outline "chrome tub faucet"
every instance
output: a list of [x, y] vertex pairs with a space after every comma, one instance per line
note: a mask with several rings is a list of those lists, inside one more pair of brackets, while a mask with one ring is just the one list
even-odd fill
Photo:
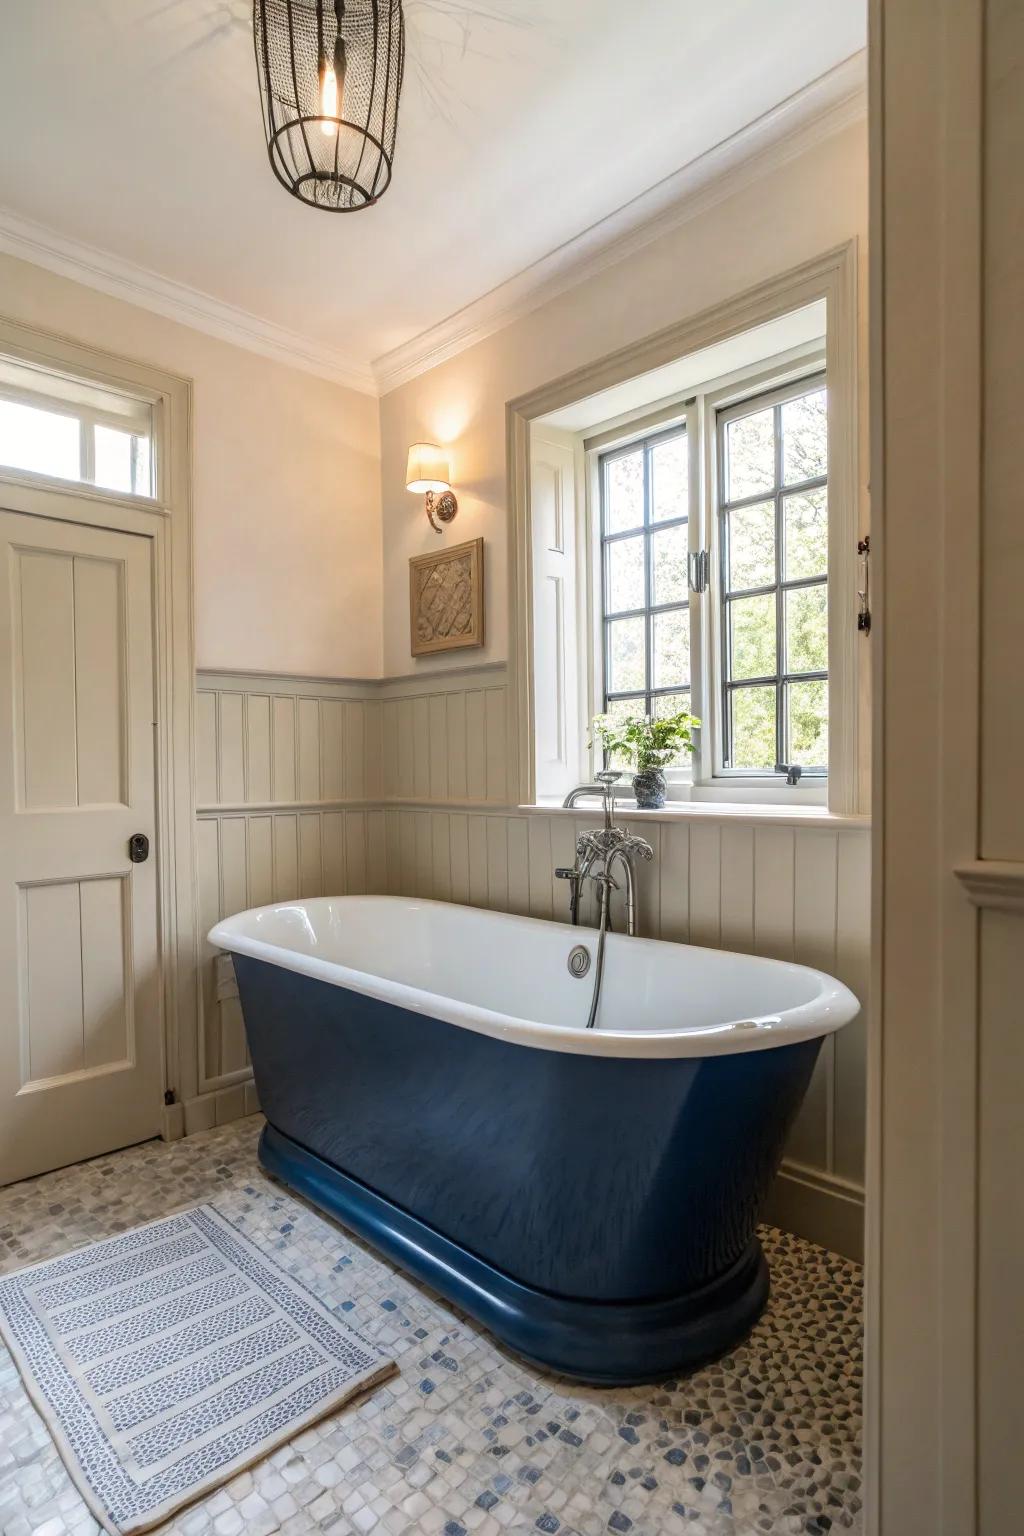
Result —
[[574, 807], [578, 799], [590, 796], [597, 796], [602, 798], [605, 830], [612, 829], [615, 801], [615, 787], [622, 776], [619, 772], [608, 770], [596, 774], [596, 783], [579, 785], [568, 793], [563, 801], [563, 808], [569, 809]]
[[637, 910], [635, 861], [638, 857], [650, 862], [653, 858], [653, 849], [645, 839], [632, 835], [613, 825], [615, 786], [622, 775], [610, 771], [596, 775], [597, 783], [578, 786], [567, 795], [563, 803], [565, 808], [573, 807], [577, 800], [586, 796], [601, 795], [604, 812], [604, 827], [599, 831], [582, 832], [577, 839], [575, 864], [572, 868], [556, 867], [556, 877], [570, 882], [570, 917], [573, 925], [578, 927], [581, 889], [587, 879], [597, 882], [601, 894], [602, 932], [607, 925], [610, 888], [619, 888], [612, 874], [613, 865], [619, 865], [625, 890], [626, 932], [634, 936], [637, 928]]

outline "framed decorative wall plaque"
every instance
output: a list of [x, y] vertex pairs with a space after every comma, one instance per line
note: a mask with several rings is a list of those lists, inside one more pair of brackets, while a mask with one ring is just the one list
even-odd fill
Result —
[[484, 643], [484, 584], [483, 539], [479, 538], [441, 551], [410, 558], [410, 603], [411, 651], [414, 656], [461, 648], [478, 647]]

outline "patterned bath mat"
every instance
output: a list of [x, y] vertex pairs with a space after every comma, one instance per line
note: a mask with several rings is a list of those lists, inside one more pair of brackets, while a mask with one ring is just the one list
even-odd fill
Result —
[[0, 1279], [0, 1330], [76, 1484], [97, 1520], [114, 1536], [149, 1530], [395, 1370], [394, 1362], [384, 1358], [209, 1205], [144, 1226]]

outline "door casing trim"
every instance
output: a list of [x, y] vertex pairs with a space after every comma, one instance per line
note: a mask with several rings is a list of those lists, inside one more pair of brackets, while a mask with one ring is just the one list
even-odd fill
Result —
[[153, 401], [158, 490], [153, 500], [115, 495], [99, 488], [0, 469], [0, 497], [10, 511], [146, 536], [152, 541], [153, 595], [158, 943], [161, 972], [162, 1094], [173, 1090], [177, 1103], [159, 1108], [164, 1137], [180, 1136], [181, 1103], [197, 1092], [198, 947], [195, 854], [194, 726], [195, 662], [192, 523], [192, 388], [191, 381], [138, 362], [107, 354], [64, 337], [36, 330], [0, 316], [0, 352]]

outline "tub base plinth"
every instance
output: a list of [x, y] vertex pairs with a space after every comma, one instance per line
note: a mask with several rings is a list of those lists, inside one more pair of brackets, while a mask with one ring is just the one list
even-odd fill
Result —
[[768, 1268], [756, 1237], [730, 1269], [701, 1290], [665, 1300], [602, 1302], [558, 1296], [526, 1286], [477, 1257], [268, 1124], [262, 1134], [258, 1155], [265, 1170], [367, 1242], [382, 1255], [477, 1320], [509, 1348], [548, 1371], [594, 1385], [640, 1384], [661, 1380], [692, 1369], [726, 1352], [748, 1334], [766, 1305], [769, 1289]]

